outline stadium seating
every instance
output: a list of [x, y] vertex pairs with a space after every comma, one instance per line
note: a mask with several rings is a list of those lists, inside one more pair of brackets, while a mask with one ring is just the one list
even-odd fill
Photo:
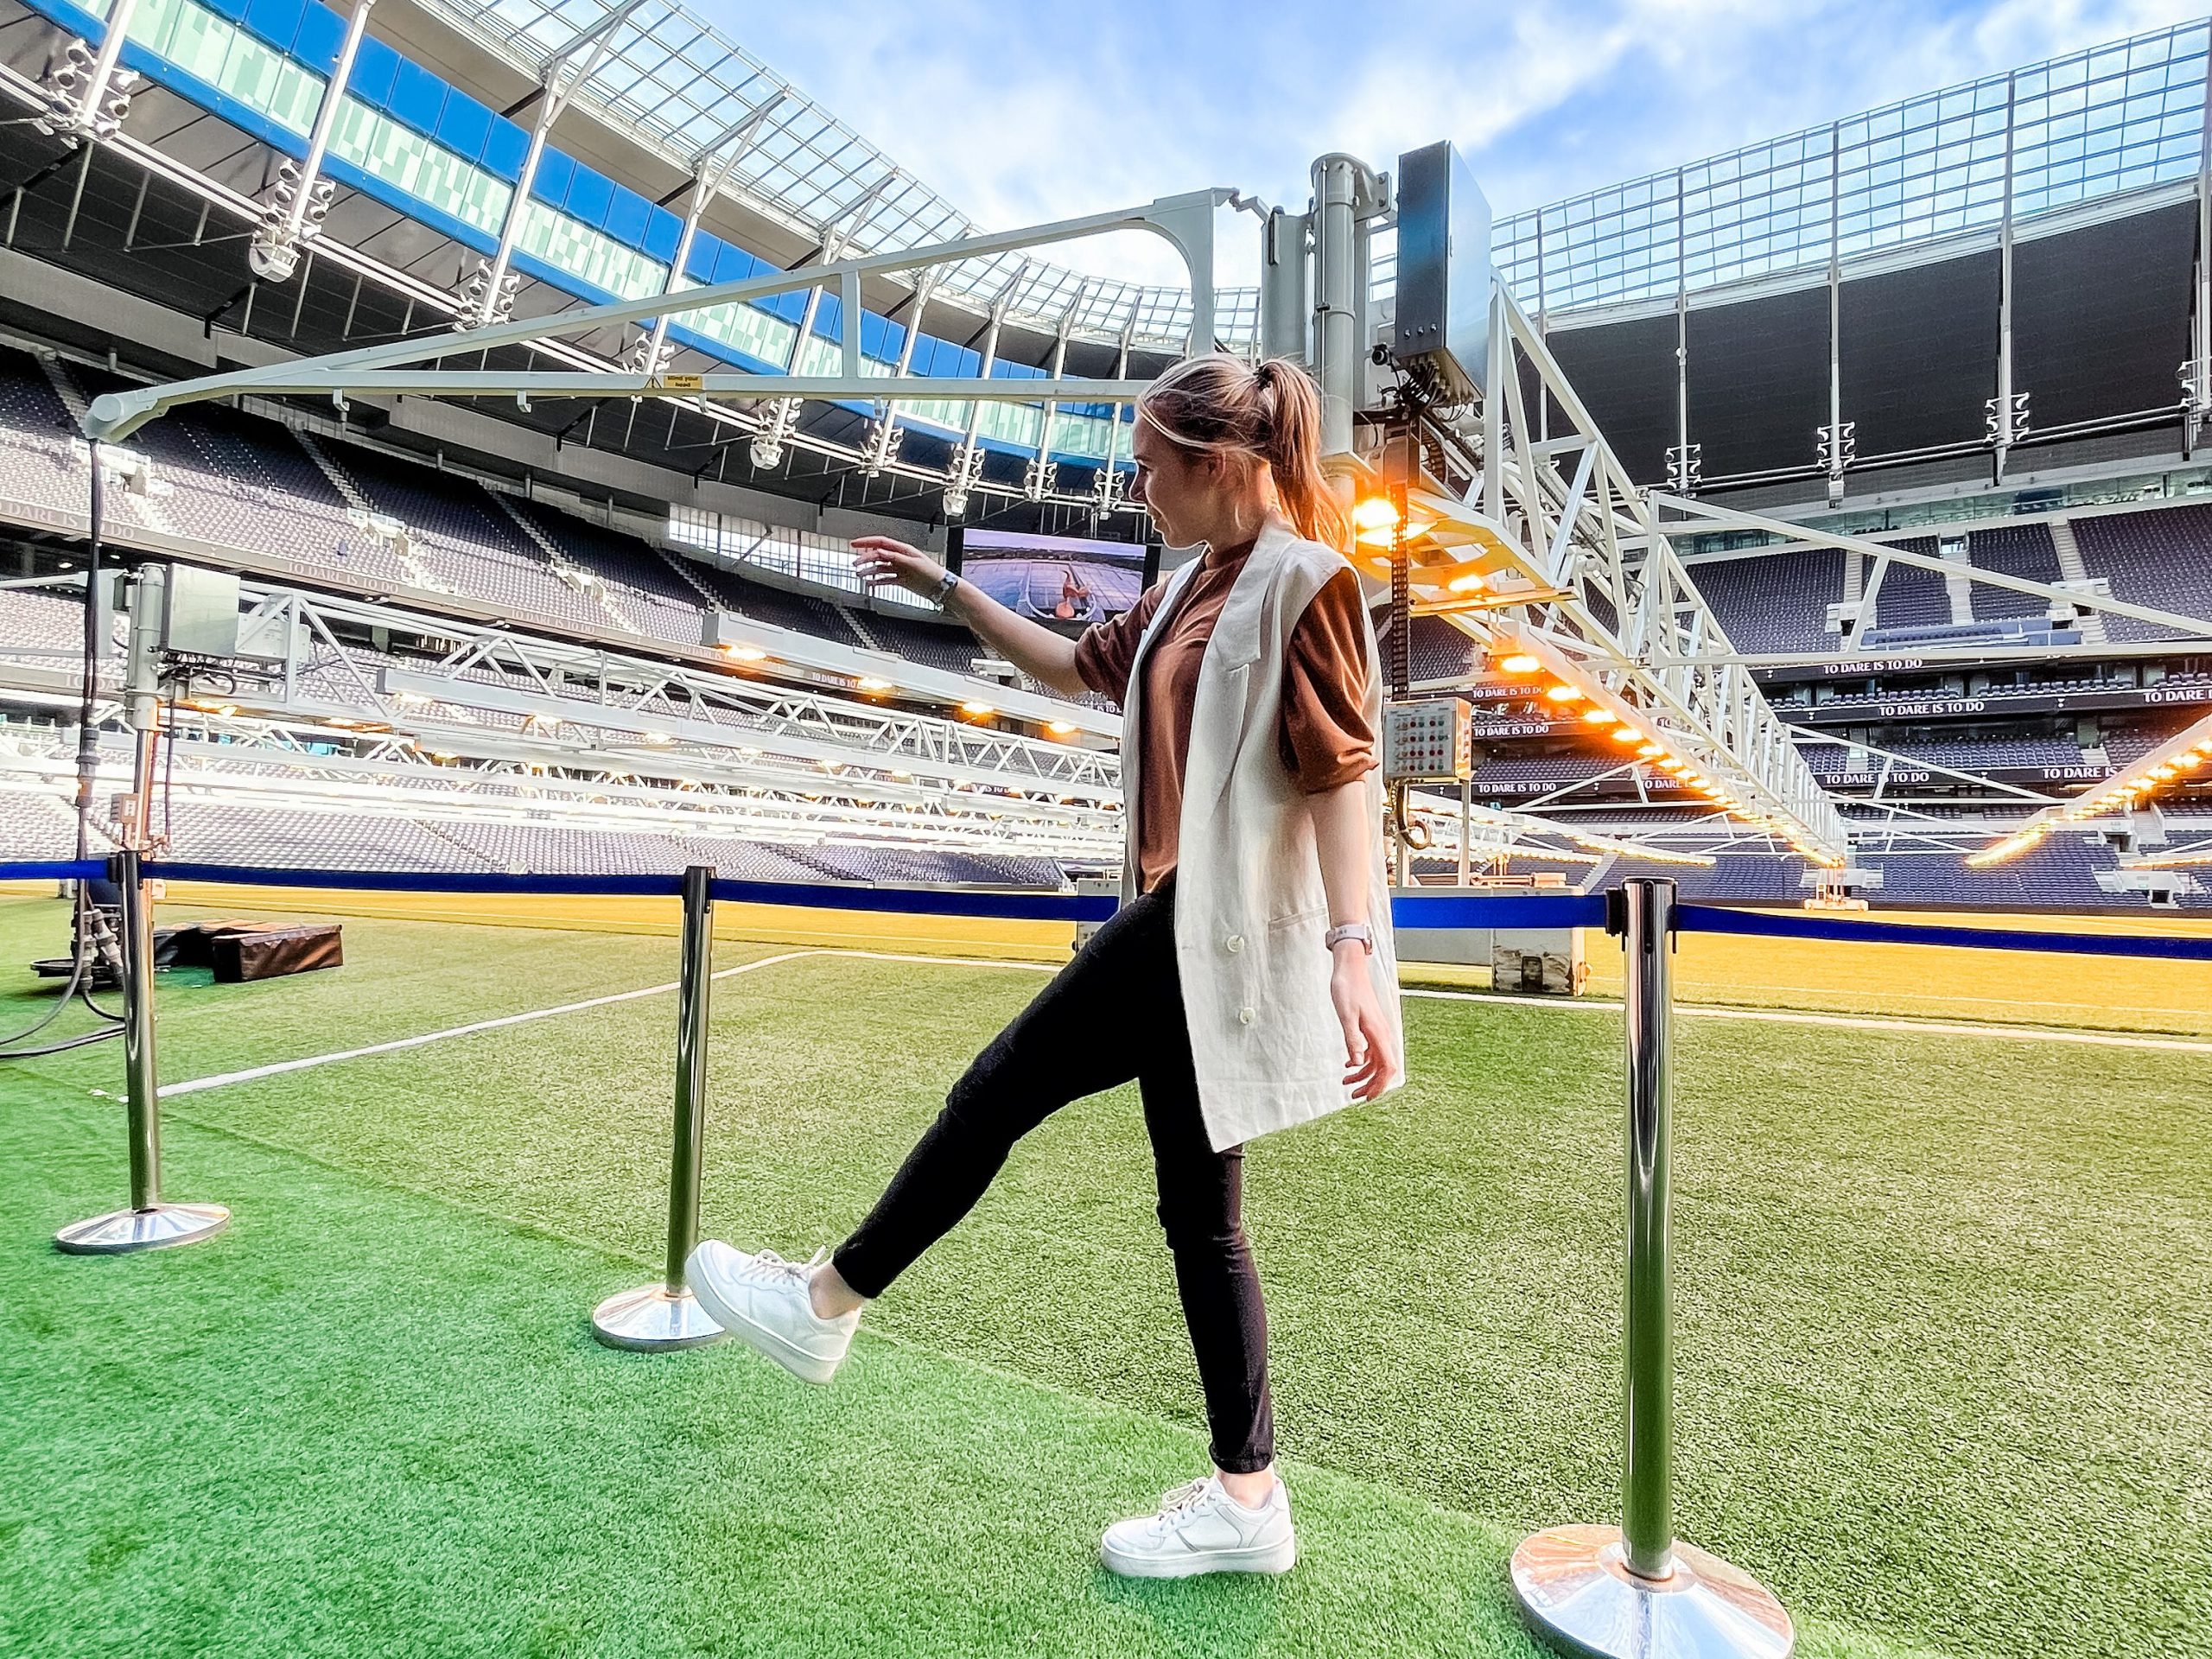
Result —
[[[1876, 595], [1875, 616], [1862, 630], [1869, 633], [1905, 629], [1949, 627], [1953, 622], [1944, 574], [1919, 567], [1899, 563], [1889, 564]], [[1933, 556], [1937, 546], [1932, 537], [1905, 539], [1896, 543], [1899, 550]]]
[[82, 663], [84, 614], [79, 600], [73, 594], [26, 588], [0, 588], [0, 658], [55, 666], [59, 658], [73, 668]]
[[[2159, 511], [2075, 518], [2069, 522], [2088, 575], [2107, 580], [2113, 597], [2200, 617], [2212, 615], [2212, 505], [2193, 504]], [[2106, 620], [2108, 637], [2118, 642], [2179, 637], [2177, 630], [2117, 615]]]
[[[111, 489], [108, 508], [118, 518], [281, 560], [305, 572], [338, 571], [378, 586], [446, 590], [493, 604], [514, 620], [637, 632], [675, 645], [698, 645], [709, 609], [723, 609], [850, 646], [887, 650], [950, 671], [969, 673], [976, 647], [964, 628], [872, 613], [861, 622], [834, 601], [774, 588], [702, 561], [690, 560], [537, 502], [498, 497], [474, 480], [363, 445], [317, 439], [323, 462], [289, 426], [215, 405], [196, 405], [143, 427], [124, 447], [152, 460], [156, 486], [150, 495]], [[87, 495], [75, 424], [38, 361], [25, 353], [0, 348], [0, 496], [51, 511], [83, 513]], [[407, 557], [355, 522], [357, 510], [340, 488], [351, 490], [365, 509], [396, 520], [410, 532]], [[65, 370], [87, 397], [130, 384], [74, 363]]]
[[[2084, 762], [2081, 747], [2071, 740], [2044, 736], [2005, 736], [1963, 738], [1900, 736], [1886, 744], [1897, 753], [1966, 770], [2078, 766]], [[1827, 753], [1840, 753], [1839, 750], [1829, 748]]]
[[[970, 673], [981, 649], [963, 628], [775, 588], [582, 518], [374, 447], [301, 435], [289, 426], [220, 405], [180, 410], [122, 446], [152, 461], [153, 489], [110, 492], [117, 518], [384, 588], [442, 588], [496, 606], [516, 622], [614, 631], [688, 647], [701, 641], [705, 614], [715, 608], [957, 673]], [[194, 800], [177, 806], [176, 851], [200, 858], [385, 868], [668, 872], [702, 861], [734, 876], [766, 880], [1057, 886], [1060, 868], [1047, 859], [894, 847], [767, 843], [698, 833], [583, 830], [532, 821], [519, 798], [513, 820], [281, 812]], [[1830, 652], [1825, 609], [1842, 596], [1841, 556], [1803, 552], [1704, 562], [1693, 573], [1741, 649]], [[2180, 609], [2212, 609], [2212, 505], [2083, 518], [2073, 525], [2088, 567], [2121, 594]], [[28, 354], [0, 349], [0, 497], [73, 515], [85, 506], [84, 448], [47, 369]], [[2102, 891], [2093, 878], [2112, 861], [2097, 844], [2073, 836], [2012, 868], [1968, 876], [1946, 855], [1897, 855], [1888, 902], [2140, 904]], [[1894, 565], [1885, 578], [1873, 638], [1978, 639], [2041, 625], [2043, 601], [1977, 586], [1971, 625], [1954, 623], [1943, 574]], [[1922, 728], [1879, 740], [1900, 755], [1967, 772], [2083, 764], [2083, 751], [2069, 734], [1951, 734]], [[0, 588], [0, 658], [73, 666], [82, 615], [71, 594]], [[1482, 682], [1479, 652], [1441, 618], [1410, 623], [1414, 682], [1452, 683], [1500, 708], [1526, 702], [1525, 684]], [[1510, 800], [1562, 788], [1614, 764], [1608, 753], [1516, 753], [1510, 747], [1484, 760], [1474, 783]], [[1794, 902], [1804, 891], [1796, 861], [1731, 851], [1713, 872], [1684, 874], [1685, 893], [1721, 899]], [[1967, 548], [1974, 566], [2045, 582], [2058, 575], [2057, 552], [2046, 526], [2031, 522], [1972, 531]], [[74, 833], [66, 802], [0, 793], [0, 846], [11, 853], [65, 851]], [[395, 659], [360, 645], [315, 644], [302, 683], [348, 702]], [[2126, 683], [2107, 671], [2052, 669], [2044, 677], [1949, 693], [2001, 702]], [[2104, 752], [2114, 767], [2137, 760], [2185, 717], [2109, 726]], [[1623, 806], [1592, 828], [1697, 823], [1697, 808]], [[453, 706], [443, 712], [458, 726], [513, 730], [522, 716]], [[404, 553], [361, 526], [362, 506], [407, 527]], [[74, 363], [60, 371], [86, 397], [124, 383]], [[1882, 714], [1881, 699], [1821, 696], [1822, 711]], [[1844, 748], [1814, 745], [1806, 757], [1823, 774], [1843, 769]], [[2212, 687], [2212, 672], [2180, 668], [2164, 683]], [[502, 670], [478, 665], [463, 677], [489, 685], [513, 683]], [[2114, 639], [2150, 638], [2160, 631], [2118, 620]], [[1780, 699], [1805, 706], [1812, 688], [1790, 688]]]
[[[1975, 531], [1968, 538], [1969, 560], [1975, 568], [2049, 584], [2061, 581], [2062, 572], [2048, 527], [2037, 522]], [[2048, 601], [2038, 596], [1977, 583], [1972, 589], [1972, 609], [1977, 620], [2041, 617], [2048, 610]]]
[[1843, 600], [1842, 554], [1808, 550], [1698, 563], [1690, 567], [1690, 577], [1713, 609], [1729, 639], [1739, 650], [1753, 652], [1817, 652], [1834, 650], [1838, 637], [1826, 627], [1827, 607]]

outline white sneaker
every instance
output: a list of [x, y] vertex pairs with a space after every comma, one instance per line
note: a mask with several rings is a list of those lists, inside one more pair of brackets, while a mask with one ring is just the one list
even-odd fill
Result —
[[687, 1279], [700, 1304], [725, 1330], [808, 1382], [828, 1382], [846, 1354], [860, 1319], [860, 1310], [826, 1321], [814, 1313], [808, 1287], [811, 1269], [824, 1258], [821, 1251], [808, 1263], [789, 1262], [771, 1249], [750, 1255], [719, 1241], [700, 1243], [687, 1260]]
[[1166, 1492], [1156, 1515], [1119, 1522], [1107, 1529], [1102, 1543], [1102, 1561], [1112, 1572], [1132, 1577], [1176, 1578], [1221, 1572], [1287, 1573], [1296, 1561], [1296, 1542], [1287, 1490], [1279, 1476], [1262, 1503], [1249, 1508], [1230, 1496], [1214, 1474]]

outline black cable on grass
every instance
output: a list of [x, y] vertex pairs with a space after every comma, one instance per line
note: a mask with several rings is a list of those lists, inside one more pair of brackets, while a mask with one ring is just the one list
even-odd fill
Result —
[[[88, 969], [93, 947], [94, 919], [87, 882], [75, 881], [72, 963], [70, 976], [54, 1005], [24, 1030], [0, 1041], [0, 1062], [41, 1057], [114, 1037], [122, 1032], [122, 1014], [102, 1007], [93, 1000]], [[98, 747], [93, 717], [100, 654], [99, 588], [105, 501], [100, 443], [91, 442], [90, 514], [85, 590], [82, 679], [79, 710], [75, 857], [81, 863], [90, 857], [92, 803], [97, 785]], [[105, 1023], [99, 1027], [69, 1039], [29, 1047], [21, 1046], [56, 1020], [73, 1001], [79, 1001]]]
[[[88, 886], [80, 880], [77, 884], [73, 925], [73, 951], [70, 975], [54, 1006], [25, 1029], [5, 1039], [0, 1049], [0, 1062], [40, 1058], [118, 1035], [123, 1016], [101, 1007], [92, 999], [87, 970], [91, 963], [92, 925]], [[51, 1026], [74, 1000], [79, 1001], [106, 1024], [89, 1032], [48, 1044], [23, 1047], [24, 1044]]]

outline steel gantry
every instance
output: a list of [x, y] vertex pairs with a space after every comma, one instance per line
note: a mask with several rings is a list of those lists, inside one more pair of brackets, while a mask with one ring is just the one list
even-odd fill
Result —
[[[666, 768], [659, 756], [642, 756], [632, 771], [611, 763], [560, 766], [541, 759], [480, 758], [463, 765], [454, 753], [397, 738], [359, 737], [353, 750], [333, 747], [334, 731], [321, 724], [184, 707], [169, 727], [161, 793], [171, 804], [202, 804], [261, 810], [444, 823], [512, 823], [547, 829], [769, 842], [800, 847], [835, 843], [1023, 855], [1077, 862], [1111, 862], [1121, 847], [1117, 827], [1099, 830], [972, 805], [958, 795], [855, 777], [747, 766], [673, 785], [657, 776]], [[63, 800], [75, 787], [73, 741], [52, 729], [22, 728], [0, 740], [0, 788]], [[135, 773], [131, 746], [103, 742], [96, 776], [101, 799], [130, 791]]]
[[[575, 644], [392, 606], [247, 584], [251, 607], [242, 626], [271, 664], [264, 709], [318, 719], [366, 717], [427, 738], [426, 723], [456, 739], [493, 717], [531, 745], [648, 741], [673, 760], [690, 745], [721, 753], [743, 749], [819, 766], [861, 766], [961, 787], [1052, 791], [1114, 810], [1120, 798], [1120, 760], [1113, 751], [899, 709], [865, 700], [578, 643]], [[374, 629], [447, 644], [436, 658], [399, 659], [344, 644], [340, 634]]]
[[[1111, 859], [1121, 839], [1120, 756], [1109, 747], [1031, 736], [790, 685], [378, 603], [243, 582], [240, 659], [213, 681], [221, 690], [180, 702], [175, 714], [187, 731], [262, 751], [264, 766], [368, 778], [355, 763], [370, 760], [397, 768], [411, 804], [443, 791], [479, 798], [505, 773], [522, 773], [587, 802], [620, 784], [639, 814], [715, 814], [798, 837], [862, 839], [879, 812], [887, 837], [1081, 860]], [[60, 707], [59, 681], [38, 656], [0, 658], [0, 692]], [[372, 629], [442, 650], [405, 657], [347, 642]], [[225, 754], [207, 754], [213, 773], [229, 763]], [[180, 766], [194, 753], [187, 741], [175, 751]]]
[[664, 293], [403, 340], [309, 359], [101, 396], [93, 402], [86, 425], [94, 441], [118, 441], [152, 418], [183, 404], [240, 395], [319, 396], [342, 402], [348, 394], [531, 399], [535, 397], [683, 397], [714, 401], [943, 399], [995, 402], [1134, 401], [1147, 384], [1124, 379], [1007, 379], [986, 377], [887, 377], [866, 373], [861, 344], [861, 292], [865, 279], [906, 276], [982, 257], [1123, 231], [1143, 230], [1164, 238], [1185, 259], [1192, 279], [1191, 351], [1212, 347], [1213, 212], [1233, 193], [1214, 188], [1157, 200], [1148, 205], [925, 246], [836, 260], [682, 290], [682, 314], [728, 303], [833, 288], [840, 298], [836, 373], [760, 375], [730, 369], [683, 375], [577, 368], [551, 370], [454, 369], [423, 365], [506, 346], [537, 346], [668, 313], [671, 300]]
[[[1458, 495], [1426, 480], [1408, 489], [1404, 525], [1408, 583], [1416, 613], [1440, 614], [1523, 673], [1547, 673], [1633, 758], [1669, 765], [1718, 804], [1823, 863], [1847, 858], [1847, 827], [1744, 665], [1733, 660], [1725, 631], [1688, 575], [1652, 499], [1637, 487], [1533, 325], [1500, 283], [1492, 286], [1486, 385], [1472, 434], [1479, 464]], [[1541, 436], [1531, 398], [1547, 401], [1553, 418]], [[1389, 573], [1386, 556], [1367, 559], [1370, 569]]]

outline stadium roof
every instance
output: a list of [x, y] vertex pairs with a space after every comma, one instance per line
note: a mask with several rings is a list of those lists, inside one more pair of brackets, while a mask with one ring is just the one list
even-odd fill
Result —
[[2212, 23], [2202, 18], [1935, 91], [1497, 220], [1493, 239], [1499, 272], [1529, 310], [1562, 311], [1672, 297], [1735, 282], [1825, 267], [1832, 254], [1845, 262], [1980, 233], [1992, 239], [2009, 213], [2014, 225], [2106, 200], [2122, 209], [2126, 199], [2194, 180], [2204, 162], [2212, 99], [2206, 47]]
[[[863, 254], [919, 246], [981, 232], [982, 228], [842, 123], [685, 7], [664, 0], [420, 0], [425, 10], [535, 78], [577, 36], [620, 14], [604, 60], [573, 97], [690, 171], [749, 113], [768, 111], [721, 188], [742, 194], [750, 206], [817, 240], [832, 226]], [[1189, 293], [1179, 285], [1139, 285], [1011, 254], [957, 265], [939, 275], [938, 297], [967, 296], [985, 310], [1006, 295], [1010, 315], [1051, 333], [1071, 313], [1076, 332], [1116, 340], [1128, 328], [1135, 342], [1181, 349], [1189, 332]], [[1224, 292], [1217, 301], [1217, 328], [1224, 340], [1240, 343], [1256, 329], [1256, 294], [1249, 289]]]
[[[1995, 227], [2009, 207], [2016, 221], [2193, 177], [2206, 149], [2208, 22], [2202, 19], [1975, 79], [1498, 219], [1494, 240], [1500, 273], [1528, 307], [1551, 314], [1647, 300], [1812, 267]], [[815, 240], [834, 227], [864, 253], [922, 245], [979, 232], [964, 213], [705, 21], [674, 0], [419, 0], [425, 9], [534, 77], [579, 35], [618, 17], [607, 59], [574, 96], [689, 171], [747, 115], [766, 109], [763, 122], [725, 183], [756, 209]], [[964, 264], [941, 276], [939, 296], [985, 310], [1005, 296], [1011, 318], [1049, 333], [1067, 317], [1077, 334], [1179, 349], [1187, 334], [1189, 296], [1180, 285], [1141, 285], [1012, 254]], [[1244, 288], [1219, 295], [1217, 332], [1226, 344], [1246, 345], [1256, 329], [1256, 292]], [[1377, 246], [1377, 288], [1389, 287], [1392, 261], [1387, 242]]]

